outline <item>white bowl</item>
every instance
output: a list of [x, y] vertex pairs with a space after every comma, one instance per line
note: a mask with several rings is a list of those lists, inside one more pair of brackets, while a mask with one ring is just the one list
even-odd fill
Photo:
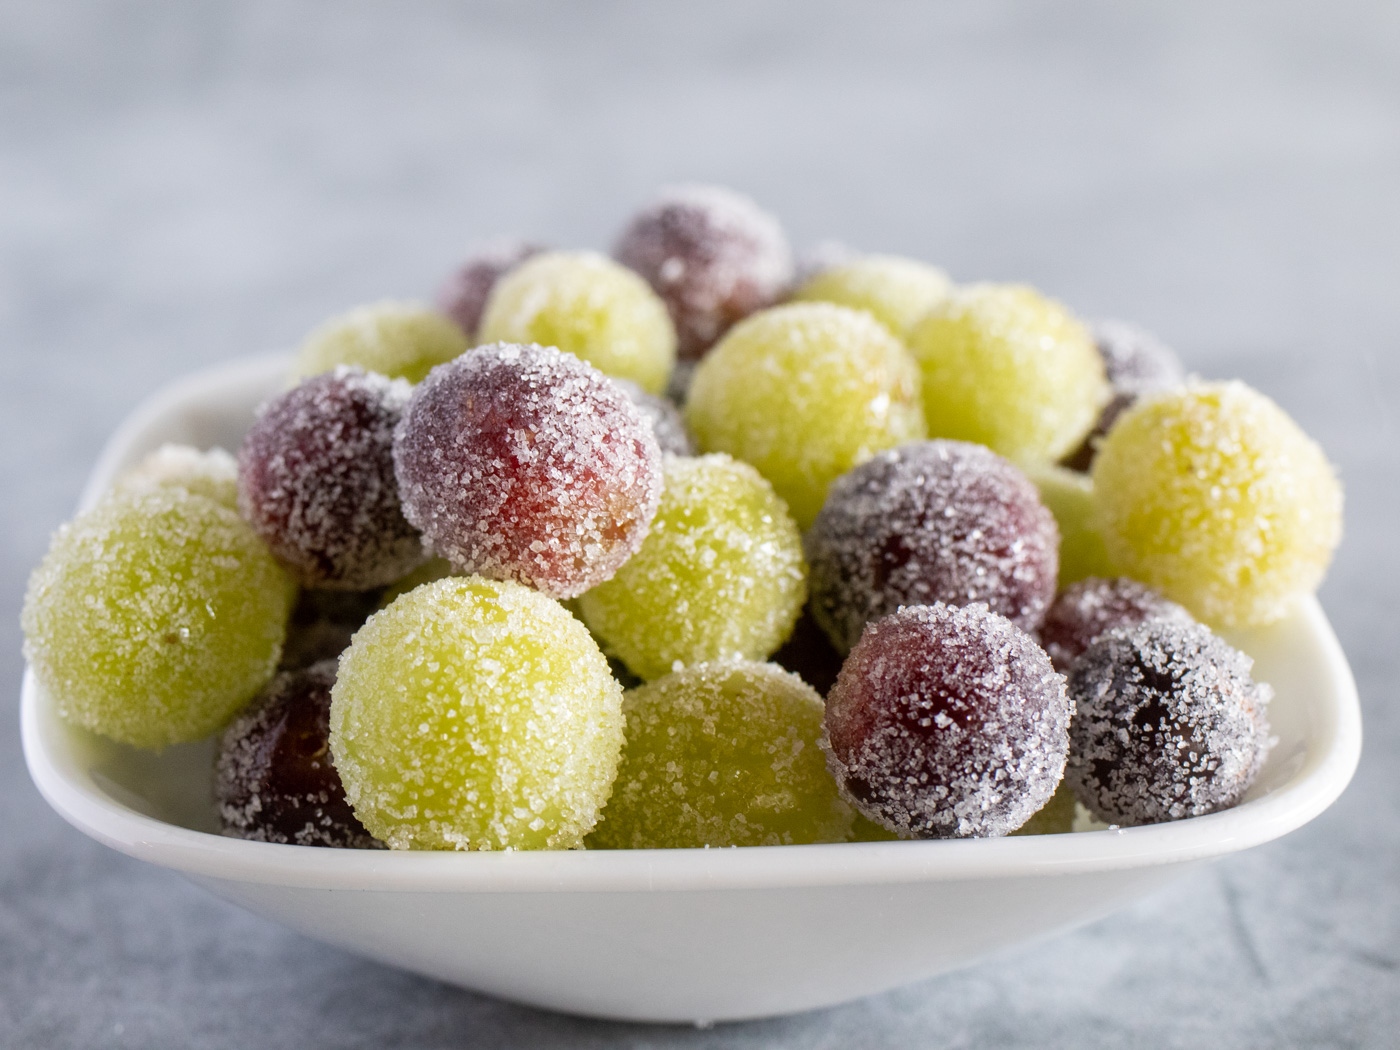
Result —
[[[1041, 837], [706, 850], [478, 853], [400, 853], [320, 849], [234, 840], [218, 836], [210, 795], [212, 742], [171, 748], [157, 755], [116, 745], [63, 723], [30, 673], [23, 680], [22, 733], [30, 774], [48, 802], [77, 829], [124, 853], [180, 872], [219, 895], [309, 935], [387, 963], [509, 999], [578, 1014], [650, 1021], [706, 1021], [760, 1017], [831, 1005], [964, 966], [994, 951], [1105, 915], [1202, 862], [1274, 839], [1319, 815], [1345, 789], [1358, 760], [1361, 735], [1358, 697], [1347, 662], [1321, 609], [1309, 598], [1285, 623], [1230, 639], [1255, 658], [1255, 675], [1277, 689], [1269, 717], [1279, 741], [1246, 801], [1227, 812], [1158, 826]], [[119, 429], [99, 460], [83, 500], [87, 506], [122, 469], [165, 440], [235, 449], [257, 403], [281, 388], [287, 361], [268, 357], [201, 372], [160, 391]]]

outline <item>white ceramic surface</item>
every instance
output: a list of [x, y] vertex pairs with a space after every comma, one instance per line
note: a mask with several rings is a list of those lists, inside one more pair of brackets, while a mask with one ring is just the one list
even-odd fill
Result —
[[[221, 896], [310, 935], [376, 959], [503, 997], [573, 1013], [638, 1020], [701, 1021], [758, 1017], [834, 1004], [968, 964], [990, 952], [1104, 915], [1200, 862], [1271, 840], [1315, 818], [1344, 790], [1359, 758], [1361, 731], [1355, 684], [1335, 636], [1316, 602], [1309, 599], [1279, 626], [1230, 638], [1256, 659], [1255, 674], [1278, 692], [1269, 712], [1278, 743], [1246, 802], [1230, 811], [1166, 825], [1055, 836], [711, 850], [467, 854], [339, 851], [247, 842], [217, 836], [210, 797], [211, 743], [174, 747], [156, 756], [116, 745], [62, 723], [29, 673], [22, 689], [22, 733], [30, 774], [48, 802], [82, 832], [129, 855], [179, 871]], [[286, 360], [263, 357], [199, 373], [162, 390], [118, 429], [99, 461], [83, 498], [88, 505], [119, 471], [165, 440], [235, 449], [257, 403], [280, 388]]]

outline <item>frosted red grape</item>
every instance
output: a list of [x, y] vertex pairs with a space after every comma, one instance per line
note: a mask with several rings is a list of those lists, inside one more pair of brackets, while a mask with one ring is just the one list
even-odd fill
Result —
[[1177, 619], [1160, 619], [1110, 631], [1094, 641], [1075, 664], [1068, 683], [1074, 707], [1070, 759], [1065, 775], [1080, 802], [1105, 823], [1130, 826], [1156, 823], [1211, 813], [1237, 804], [1257, 775], [1271, 746], [1265, 708], [1273, 693], [1269, 686], [1251, 679], [1252, 661], [1202, 625]]
[[437, 299], [438, 309], [457, 323], [469, 340], [476, 337], [489, 295], [499, 278], [525, 260], [545, 250], [542, 246], [514, 239], [502, 239], [481, 246], [471, 252], [466, 260], [449, 278], [440, 290]]
[[1091, 577], [1072, 584], [1058, 595], [1048, 611], [1039, 631], [1040, 640], [1058, 671], [1067, 674], [1075, 661], [1099, 636], [1112, 629], [1134, 626], [1149, 619], [1172, 618], [1190, 622], [1191, 618], [1185, 609], [1145, 585], [1126, 577], [1107, 578]]
[[776, 220], [744, 195], [716, 186], [690, 185], [669, 189], [632, 218], [614, 247], [614, 258], [641, 275], [665, 302], [677, 331], [680, 360], [696, 361], [734, 323], [781, 300], [793, 280], [793, 259], [786, 237]]
[[266, 842], [365, 849], [381, 846], [352, 813], [330, 754], [328, 741], [331, 691], [336, 675], [336, 662], [327, 660], [298, 671], [279, 674], [247, 710], [223, 732], [216, 764], [215, 794], [225, 835]]
[[842, 652], [851, 650], [866, 624], [905, 606], [943, 602], [959, 606], [981, 601], [1025, 630], [1035, 631], [1054, 596], [1058, 567], [1058, 531], [1053, 517], [1040, 501], [1036, 487], [1008, 461], [980, 445], [946, 440], [911, 443], [883, 452], [836, 480], [806, 539], [813, 615]]
[[851, 653], [827, 699], [825, 722], [830, 766], [845, 796], [869, 819], [908, 837], [939, 838], [1006, 835], [1025, 823], [1053, 794], [1066, 762], [1070, 708], [1062, 678], [1033, 639], [1007, 619], [978, 604], [959, 608], [941, 603], [905, 608], [871, 625]]
[[570, 598], [609, 578], [640, 546], [655, 514], [662, 488], [661, 455], [650, 429], [625, 393], [597, 369], [555, 348], [501, 343], [480, 347], [434, 370], [416, 390], [395, 436], [394, 459], [405, 512], [433, 548], [460, 572], [525, 583], [554, 598]]
[[333, 371], [313, 376], [265, 405], [239, 450], [238, 509], [285, 567], [306, 587], [359, 590], [387, 584], [406, 574], [424, 558], [420, 536], [402, 515], [391, 456], [393, 433], [410, 393], [409, 384], [350, 366], [339, 366]]

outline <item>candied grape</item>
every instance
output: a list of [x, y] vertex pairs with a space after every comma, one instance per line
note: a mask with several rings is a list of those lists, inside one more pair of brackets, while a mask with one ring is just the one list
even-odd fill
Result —
[[1078, 444], [1092, 426], [1110, 395], [1102, 360], [1087, 330], [1059, 305], [1026, 286], [981, 284], [962, 288], [937, 305], [911, 330], [910, 347], [922, 370], [924, 408], [930, 435], [979, 442], [1016, 462], [1054, 462]]
[[215, 794], [225, 835], [265, 842], [343, 848], [375, 848], [381, 846], [354, 816], [332, 761], [328, 738], [332, 688], [337, 673], [334, 660], [325, 660], [295, 672], [279, 674], [222, 734], [215, 770]]
[[857, 256], [820, 269], [794, 293], [793, 299], [799, 301], [823, 301], [865, 310], [874, 316], [902, 340], [926, 313], [950, 294], [952, 285], [945, 271], [921, 261], [896, 256], [872, 254]]
[[721, 454], [694, 458], [666, 456], [664, 492], [650, 532], [640, 550], [609, 581], [590, 590], [578, 602], [587, 626], [641, 678], [651, 680], [673, 670], [673, 665], [736, 658], [763, 660], [788, 637], [806, 598], [806, 572], [798, 529], [770, 485], [751, 467]]
[[359, 590], [385, 585], [403, 576], [424, 559], [421, 537], [403, 516], [394, 473], [393, 434], [412, 390], [407, 382], [339, 365], [333, 371], [313, 376], [266, 404], [246, 436], [239, 453], [239, 509], [278, 559], [306, 587]]
[[918, 369], [901, 342], [868, 313], [826, 303], [797, 303], [764, 311], [739, 324], [699, 363], [686, 407], [687, 419], [703, 451], [725, 452], [755, 465], [786, 501], [799, 525], [808, 528], [820, 509], [831, 481], [877, 452], [925, 436]]
[[182, 488], [166, 487], [151, 491], [114, 493], [58, 531], [45, 558], [31, 576], [22, 615], [26, 659], [64, 719], [119, 741], [150, 748], [199, 739], [219, 728], [267, 682], [277, 665], [296, 588], [255, 534], [230, 508]]
[[332, 370], [338, 365], [356, 365], [368, 371], [417, 383], [435, 366], [454, 359], [471, 346], [455, 321], [421, 304], [386, 301], [359, 307], [325, 322], [311, 333], [299, 349], [293, 370], [294, 378], [301, 378]]
[[1116, 575], [1103, 541], [1093, 522], [1093, 481], [1086, 475], [1056, 464], [1034, 464], [1026, 467], [1026, 474], [1036, 486], [1042, 501], [1055, 518], [1060, 537], [1058, 585], [1062, 588], [1087, 577]]
[[1124, 414], [1102, 443], [1093, 470], [1095, 520], [1111, 559], [1120, 571], [1151, 585], [1207, 623], [1225, 627], [1261, 626], [1284, 617], [1294, 600], [1318, 587], [1341, 535], [1341, 486], [1322, 452], [1275, 403], [1241, 382], [1196, 384], [1145, 399]]
[[383, 591], [378, 602], [378, 608], [385, 608], [402, 595], [420, 586], [457, 574], [449, 561], [443, 558], [433, 557]]
[[700, 664], [665, 676], [624, 694], [625, 741], [612, 796], [587, 844], [591, 848], [684, 848], [774, 845], [845, 841], [851, 833], [855, 812], [840, 799], [819, 745], [823, 713], [822, 699], [800, 679], [771, 664], [737, 661]]
[[543, 247], [518, 240], [504, 239], [483, 245], [472, 251], [465, 262], [450, 277], [439, 292], [437, 304], [442, 313], [457, 323], [469, 341], [475, 340], [490, 292], [501, 277], [524, 261], [544, 251]]
[[623, 743], [622, 691], [586, 629], [556, 602], [520, 584], [470, 577], [443, 579], [412, 590], [370, 619], [341, 658], [331, 709], [330, 746], [353, 810], [369, 831], [395, 849], [565, 849], [579, 847], [609, 795]]
[[1100, 821], [1127, 826], [1156, 823], [1209, 813], [1235, 805], [1255, 779], [1271, 745], [1265, 709], [1273, 690], [1249, 677], [1253, 661], [1198, 624], [1179, 618], [1150, 620], [1101, 635], [1075, 663], [1068, 685], [1074, 708], [1067, 778], [1078, 798]]
[[615, 383], [620, 386], [637, 407], [640, 413], [651, 429], [662, 453], [692, 457], [696, 451], [693, 438], [686, 427], [682, 415], [673, 402], [665, 398], [646, 393], [636, 384], [628, 380], [614, 379]]
[[480, 347], [434, 372], [416, 389], [394, 440], [394, 457], [406, 515], [419, 528], [434, 551], [449, 560], [458, 571], [527, 583], [554, 598], [570, 598], [609, 578], [643, 543], [662, 489], [661, 456], [652, 433], [627, 395], [597, 370], [555, 347], [494, 344]]
[[481, 342], [535, 343], [556, 347], [592, 364], [607, 375], [632, 380], [649, 393], [658, 394], [665, 390], [675, 361], [676, 336], [664, 305], [637, 274], [601, 255], [590, 252], [555, 252], [536, 255], [500, 278], [488, 300], [478, 335]]
[[1076, 471], [1089, 470], [1101, 440], [1123, 412], [1143, 396], [1182, 386], [1186, 380], [1184, 369], [1174, 351], [1150, 334], [1126, 323], [1111, 320], [1094, 323], [1092, 333], [1098, 350], [1105, 364], [1106, 375], [1112, 391], [1112, 398], [1102, 411], [1094, 427], [1078, 448], [1064, 459], [1064, 465]]
[[114, 487], [122, 491], [147, 491], [166, 486], [175, 486], [209, 498], [231, 509], [237, 510], [237, 463], [233, 456], [222, 448], [214, 448], [204, 451], [183, 444], [167, 443], [161, 445], [120, 477]]
[[848, 658], [828, 699], [825, 720], [830, 764], [845, 797], [869, 818], [900, 834], [923, 838], [1002, 836], [1021, 826], [1050, 799], [1065, 767], [1070, 709], [1063, 680], [1031, 637], [981, 604], [957, 608], [940, 604], [908, 607], [870, 625]]
[[697, 361], [733, 324], [753, 313], [777, 303], [793, 279], [793, 259], [788, 243], [778, 222], [748, 197], [719, 186], [689, 185], [668, 189], [630, 221], [614, 248], [614, 258], [641, 275], [665, 303], [678, 336], [680, 357], [685, 361]]
[[1133, 626], [1150, 619], [1169, 619], [1192, 620], [1185, 609], [1137, 581], [1124, 577], [1109, 578], [1087, 578], [1068, 587], [1056, 597], [1040, 628], [1040, 641], [1058, 671], [1068, 674], [1074, 662], [1099, 636], [1113, 629]]
[[1054, 520], [1025, 474], [986, 447], [957, 441], [925, 441], [885, 451], [835, 481], [806, 541], [814, 615], [840, 652], [850, 652], [867, 624], [907, 605], [984, 603], [1028, 632], [1036, 629], [1053, 599], [1056, 587], [1058, 534]]

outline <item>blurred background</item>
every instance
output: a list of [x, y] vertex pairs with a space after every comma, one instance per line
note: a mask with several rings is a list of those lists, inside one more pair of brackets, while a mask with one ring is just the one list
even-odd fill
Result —
[[22, 668], [18, 614], [25, 582], [114, 424], [164, 381], [215, 361], [294, 346], [323, 317], [380, 297], [428, 298], [472, 242], [501, 233], [605, 250], [630, 212], [666, 182], [718, 181], [749, 193], [781, 219], [799, 251], [826, 239], [925, 258], [966, 279], [1029, 280], [1089, 318], [1116, 316], [1155, 331], [1204, 376], [1244, 378], [1274, 397], [1324, 446], [1348, 485], [1348, 535], [1322, 596], [1359, 678], [1367, 747], [1353, 787], [1329, 813], [1290, 837], [1207, 868], [1114, 918], [979, 967], [824, 1013], [699, 1031], [614, 1025], [540, 1014], [376, 966], [284, 931], [82, 837], [48, 811], [25, 775], [14, 715], [0, 721], [0, 1043], [12, 1047], [829, 1047], [1392, 1046], [1400, 1020], [1400, 729], [1395, 681], [1400, 354], [1400, 6], [1384, 2], [875, 4], [714, 0], [701, 5], [631, 3], [101, 2], [0, 0], [0, 603], [0, 675], [17, 695]]

